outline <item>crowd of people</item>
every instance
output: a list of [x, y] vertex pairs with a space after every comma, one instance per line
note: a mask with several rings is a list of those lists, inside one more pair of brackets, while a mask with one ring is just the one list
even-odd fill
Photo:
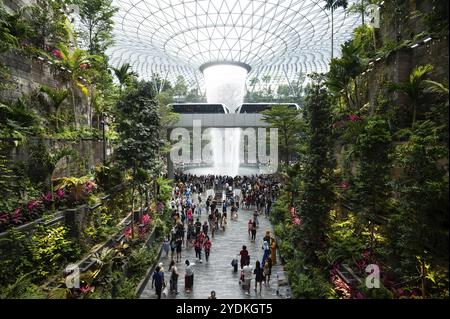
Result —
[[[228, 211], [232, 220], [238, 220], [238, 210], [244, 206], [247, 210], [253, 210], [252, 217], [248, 223], [248, 229], [250, 242], [256, 242], [256, 234], [259, 227], [259, 216], [263, 215], [268, 218], [281, 185], [276, 177], [272, 175], [244, 176], [231, 177], [227, 176], [199, 176], [182, 174], [176, 176], [171, 203], [173, 226], [169, 235], [164, 239], [163, 250], [168, 259], [170, 252], [169, 279], [169, 285], [167, 286], [164, 277], [164, 271], [162, 263], [157, 266], [153, 275], [152, 283], [155, 287], [157, 297], [161, 298], [161, 294], [178, 294], [178, 281], [179, 273], [176, 264], [182, 262], [182, 249], [194, 248], [197, 263], [208, 263], [216, 232], [225, 232], [228, 224]], [[269, 283], [272, 267], [276, 262], [276, 242], [275, 237], [271, 235], [270, 231], [266, 231], [261, 248], [263, 252], [261, 260], [256, 260], [254, 270], [250, 263], [250, 256], [244, 244], [239, 254], [241, 271], [240, 282], [246, 293], [250, 294], [251, 279], [255, 276], [255, 292], [259, 283], [260, 293], [262, 282]], [[185, 287], [187, 293], [193, 289], [195, 264], [187, 259], [184, 261], [185, 267]], [[239, 264], [236, 257], [230, 262], [237, 273]], [[202, 216], [208, 218], [202, 224], [201, 220]]]

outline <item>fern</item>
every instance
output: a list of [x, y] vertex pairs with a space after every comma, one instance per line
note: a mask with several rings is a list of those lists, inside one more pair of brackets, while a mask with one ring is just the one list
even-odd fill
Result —
[[19, 298], [24, 295], [31, 284], [31, 280], [30, 276], [36, 271], [32, 271], [32, 272], [26, 274], [20, 277], [12, 284], [8, 285], [0, 295], [1, 297], [0, 299], [6, 299]]

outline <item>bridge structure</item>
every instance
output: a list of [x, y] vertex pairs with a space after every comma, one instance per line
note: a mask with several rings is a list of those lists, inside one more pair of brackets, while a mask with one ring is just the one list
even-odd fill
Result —
[[200, 121], [202, 128], [242, 128], [244, 129], [250, 127], [256, 128], [261, 127], [268, 127], [269, 125], [262, 120], [263, 115], [255, 113], [227, 113], [223, 114], [219, 113], [208, 114], [196, 113], [187, 114], [183, 113], [184, 114], [179, 114], [179, 121], [171, 126], [174, 128], [181, 127], [189, 129], [194, 126], [195, 121]]

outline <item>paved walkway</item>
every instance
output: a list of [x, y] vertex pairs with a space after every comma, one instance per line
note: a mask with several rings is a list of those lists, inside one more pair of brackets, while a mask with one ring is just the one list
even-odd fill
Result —
[[[209, 262], [206, 263], [202, 252], [203, 263], [197, 263], [195, 256], [195, 252], [191, 245], [187, 248], [183, 247], [182, 256], [182, 262], [176, 263], [180, 275], [178, 281], [178, 295], [169, 294], [168, 299], [206, 299], [212, 290], [216, 290], [217, 299], [264, 299], [285, 298], [289, 293], [289, 289], [286, 285], [286, 276], [277, 254], [277, 264], [273, 266], [270, 284], [266, 285], [262, 284], [262, 294], [254, 292], [254, 277], [253, 275], [251, 294], [247, 295], [239, 284], [239, 278], [240, 270], [235, 274], [231, 265], [231, 260], [240, 252], [242, 245], [246, 245], [251, 257], [251, 264], [253, 268], [257, 259], [261, 260], [263, 252], [262, 247], [265, 231], [269, 230], [273, 233], [272, 224], [263, 216], [259, 216], [259, 226], [256, 237], [256, 243], [252, 243], [248, 235], [247, 224], [253, 212], [241, 208], [238, 213], [239, 217], [236, 222], [229, 219], [225, 232], [217, 231], [213, 240]], [[184, 262], [187, 259], [195, 264], [194, 286], [190, 293], [186, 293], [184, 287]], [[139, 298], [148, 299], [156, 298], [155, 291], [151, 287], [151, 279]], [[160, 260], [166, 272], [166, 283], [169, 279], [168, 268], [170, 261], [170, 251], [167, 258], [164, 252]], [[203, 213], [200, 219], [203, 223], [208, 217]], [[276, 294], [278, 287], [280, 294]], [[277, 281], [277, 274], [280, 280]]]

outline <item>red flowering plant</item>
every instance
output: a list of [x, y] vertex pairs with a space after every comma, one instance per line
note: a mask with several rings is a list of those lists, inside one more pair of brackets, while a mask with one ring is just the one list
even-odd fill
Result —
[[23, 210], [24, 219], [31, 221], [40, 217], [44, 211], [43, 201], [39, 200], [34, 199], [34, 200], [29, 201], [26, 206]]
[[4, 212], [0, 213], [0, 232], [2, 232], [6, 230], [10, 224], [11, 214], [7, 212]]
[[83, 203], [91, 195], [97, 190], [97, 186], [95, 182], [88, 177], [86, 176], [80, 178], [72, 177], [66, 177], [56, 180], [56, 194], [58, 198], [62, 199], [66, 199], [70, 205], [74, 205]]
[[62, 189], [57, 189], [55, 192], [56, 196], [58, 199], [62, 199], [64, 197], [65, 193], [66, 192]]
[[43, 203], [46, 204], [52, 203], [53, 201], [53, 196], [52, 192], [48, 192], [45, 194], [43, 194], [41, 198]]
[[350, 188], [350, 186], [348, 182], [346, 181], [342, 181], [339, 186], [341, 189], [346, 190]]
[[18, 208], [11, 214], [11, 220], [13, 224], [18, 225], [23, 223], [24, 219], [22, 215], [21, 210], [22, 209]]
[[147, 233], [150, 228], [151, 224], [151, 217], [149, 214], [145, 214], [141, 216], [140, 221], [139, 234], [140, 238], [144, 238], [146, 233]]
[[60, 50], [55, 48], [56, 49], [53, 49], [51, 53], [52, 55], [53, 56], [58, 59], [61, 60], [63, 60], [63, 56]]
[[291, 215], [292, 223], [297, 226], [300, 226], [302, 222], [300, 217], [297, 215], [295, 207], [291, 207], [289, 210], [289, 211]]
[[126, 227], [123, 233], [123, 234], [126, 239], [131, 239], [132, 235], [132, 233], [133, 231], [131, 226], [127, 226], [129, 227]]

